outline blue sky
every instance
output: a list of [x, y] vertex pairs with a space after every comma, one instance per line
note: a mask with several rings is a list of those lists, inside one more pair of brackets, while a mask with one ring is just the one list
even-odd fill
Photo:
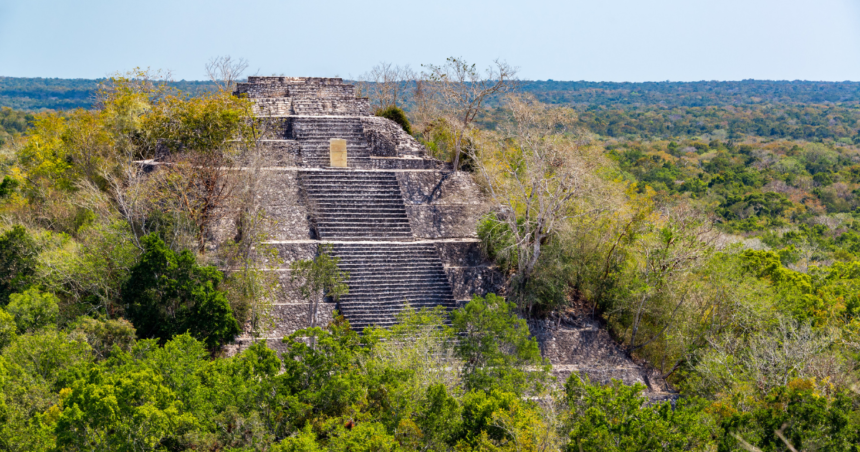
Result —
[[520, 68], [520, 78], [545, 80], [646, 81], [736, 80], [749, 79], [860, 81], [860, 0], [664, 0], [472, 1], [466, 0], [392, 1], [162, 0], [0, 0], [0, 75], [76, 78], [97, 78], [139, 66], [171, 70], [175, 79], [203, 79], [206, 60], [223, 54], [248, 59], [251, 73], [302, 76], [358, 76], [380, 61], [413, 66], [443, 62], [447, 56], [459, 56], [483, 66], [498, 57]]

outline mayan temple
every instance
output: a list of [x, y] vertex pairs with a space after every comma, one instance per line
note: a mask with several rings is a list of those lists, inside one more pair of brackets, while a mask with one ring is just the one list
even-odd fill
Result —
[[[331, 244], [343, 270], [349, 271], [349, 293], [336, 302], [320, 299], [315, 324], [325, 326], [336, 308], [358, 330], [370, 325], [389, 326], [407, 303], [415, 308], [441, 306], [450, 309], [478, 294], [496, 290], [502, 278], [481, 258], [475, 223], [485, 209], [479, 190], [467, 173], [451, 173], [450, 166], [427, 156], [425, 148], [395, 123], [372, 115], [368, 99], [356, 97], [355, 88], [337, 78], [250, 77], [247, 83], [239, 83], [235, 94], [248, 96], [254, 103], [257, 116], [268, 120], [265, 146], [277, 166], [269, 166], [264, 197], [266, 211], [279, 226], [271, 243], [277, 248], [285, 264], [279, 269], [282, 289], [276, 304], [276, 328], [267, 335], [269, 346], [277, 350], [282, 337], [311, 324], [312, 306], [289, 284], [289, 263], [298, 259], [313, 259], [320, 243]], [[346, 160], [333, 162], [333, 147], [341, 146], [345, 140]], [[240, 348], [251, 338], [242, 336], [235, 341]]]
[[[311, 324], [312, 305], [290, 285], [289, 263], [299, 259], [313, 259], [320, 243], [331, 244], [334, 255], [340, 258], [340, 268], [349, 272], [349, 293], [336, 302], [319, 299], [315, 325], [326, 326], [336, 308], [357, 330], [370, 325], [389, 326], [396, 322], [396, 315], [408, 304], [416, 308], [442, 306], [450, 310], [465, 303], [475, 294], [498, 293], [503, 287], [503, 278], [482, 255], [476, 232], [477, 221], [490, 207], [468, 172], [452, 172], [451, 165], [431, 158], [424, 147], [392, 121], [372, 115], [369, 99], [356, 97], [355, 87], [335, 78], [249, 77], [248, 83], [239, 83], [235, 94], [246, 96], [254, 102], [255, 114], [268, 124], [264, 148], [274, 164], [266, 168], [268, 175], [263, 197], [266, 211], [279, 225], [272, 241], [284, 263], [278, 270], [281, 286], [275, 307], [276, 327], [265, 336], [270, 348], [280, 350], [283, 337]], [[584, 372], [600, 382], [615, 378], [630, 384], [640, 381], [660, 393], [657, 383], [652, 387], [648, 371], [629, 359], [593, 318], [567, 317], [530, 322], [532, 330], [559, 377], [566, 378], [571, 372]], [[246, 335], [237, 338], [231, 349], [245, 348], [252, 338]]]

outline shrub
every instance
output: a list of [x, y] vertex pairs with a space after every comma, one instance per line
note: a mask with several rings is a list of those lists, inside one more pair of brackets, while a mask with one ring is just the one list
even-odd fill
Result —
[[14, 316], [17, 327], [19, 333], [31, 333], [45, 328], [56, 327], [59, 313], [58, 298], [54, 295], [50, 293], [44, 293], [35, 288], [31, 288], [20, 294], [12, 294], [9, 296], [10, 302], [6, 308], [7, 312]]
[[464, 380], [468, 389], [490, 391], [497, 389], [518, 394], [539, 390], [544, 382], [548, 368], [541, 356], [537, 341], [531, 336], [526, 321], [516, 315], [516, 306], [503, 298], [491, 293], [484, 297], [475, 296], [464, 308], [451, 312], [452, 325], [460, 332], [460, 338], [457, 348], [457, 354], [466, 363], [464, 371]]
[[748, 412], [736, 412], [721, 421], [722, 426], [726, 434], [722, 436], [719, 450], [737, 450], [745, 442], [765, 451], [788, 450], [783, 446], [791, 443], [793, 450], [856, 451], [860, 440], [860, 425], [856, 403], [852, 403], [852, 395], [841, 392], [829, 395], [818, 392], [814, 380], [797, 379], [790, 381], [787, 385], [774, 388], [767, 397]]
[[17, 328], [15, 321], [14, 316], [2, 309], [0, 309], [0, 350], [13, 342], [17, 336], [16, 332]]
[[382, 117], [390, 120], [398, 124], [406, 132], [411, 135], [412, 132], [410, 123], [404, 111], [398, 107], [393, 105], [388, 107], [378, 109], [375, 113], [376, 116]]
[[29, 286], [35, 273], [37, 252], [35, 242], [21, 225], [17, 225], [0, 236], [0, 304], [4, 305], [8, 302], [9, 294], [21, 292]]
[[188, 332], [211, 348], [230, 340], [241, 331], [224, 292], [217, 290], [223, 274], [212, 266], [198, 266], [193, 254], [187, 250], [177, 253], [169, 249], [161, 239], [152, 233], [140, 239], [145, 251], [138, 262], [131, 270], [129, 279], [122, 287], [122, 297], [125, 308], [140, 337], [151, 337], [165, 341], [177, 334]]
[[108, 320], [94, 319], [90, 317], [82, 316], [72, 325], [70, 329], [85, 336], [87, 342], [91, 347], [96, 358], [101, 359], [109, 357], [114, 350], [130, 351], [135, 341], [135, 331], [131, 323], [124, 319]]
[[16, 190], [19, 185], [18, 181], [6, 175], [0, 183], [0, 198], [5, 198], [11, 195]]
[[567, 429], [570, 439], [566, 451], [575, 452], [584, 450], [613, 452], [630, 451], [669, 451], [712, 450], [711, 437], [708, 425], [709, 420], [702, 410], [704, 401], [692, 399], [680, 399], [674, 407], [670, 402], [648, 403], [648, 399], [641, 394], [646, 387], [638, 383], [629, 387], [616, 379], [604, 386], [592, 384], [575, 373], [568, 378], [564, 389], [570, 411]]

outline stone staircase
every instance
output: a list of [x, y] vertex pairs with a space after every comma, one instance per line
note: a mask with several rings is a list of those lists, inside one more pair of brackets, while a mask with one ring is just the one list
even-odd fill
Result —
[[[441, 306], [452, 310], [457, 303], [436, 243], [417, 242], [404, 201], [397, 172], [406, 169], [439, 169], [445, 164], [426, 157], [424, 148], [395, 124], [372, 116], [368, 99], [356, 97], [355, 88], [338, 78], [249, 77], [248, 82], [238, 84], [235, 94], [253, 100], [257, 115], [270, 116], [273, 126], [266, 143], [278, 164], [292, 166], [298, 181], [298, 192], [308, 213], [306, 217], [310, 238], [333, 245], [333, 254], [340, 259], [338, 267], [350, 273], [349, 292], [338, 301], [338, 310], [359, 330], [371, 325], [390, 326], [396, 323], [396, 316], [408, 304], [417, 308]], [[330, 139], [345, 139], [347, 146], [347, 168], [330, 168]]]
[[333, 245], [333, 254], [340, 258], [339, 267], [351, 274], [348, 281], [349, 293], [339, 300], [339, 310], [356, 330], [372, 325], [387, 327], [396, 324], [396, 316], [408, 305], [416, 309], [442, 306], [451, 311], [456, 305], [448, 279], [444, 271], [438, 252], [433, 244], [379, 242], [375, 243], [338, 243]]
[[319, 238], [323, 240], [414, 240], [397, 179], [395, 173], [378, 171], [330, 170], [318, 170], [316, 171], [301, 171], [300, 178], [308, 203], [314, 217]]
[[348, 117], [294, 117], [291, 122], [290, 133], [292, 138], [300, 142], [302, 150], [303, 166], [321, 168], [330, 166], [330, 139], [335, 138], [347, 140], [347, 163], [350, 168], [370, 167], [371, 165], [369, 145], [365, 136], [360, 118]]
[[456, 306], [452, 289], [436, 247], [433, 243], [415, 243], [396, 174], [386, 171], [333, 170], [302, 170], [300, 178], [307, 201], [313, 213], [319, 238], [324, 241], [334, 241], [333, 254], [340, 259], [339, 268], [350, 273], [348, 281], [349, 293], [339, 300], [339, 310], [355, 329], [360, 330], [371, 325], [386, 327], [395, 325], [397, 316], [408, 304], [417, 309], [442, 305], [449, 310]]

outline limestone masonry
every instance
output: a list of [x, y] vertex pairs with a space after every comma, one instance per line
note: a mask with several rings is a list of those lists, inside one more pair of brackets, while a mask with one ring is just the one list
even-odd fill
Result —
[[[390, 326], [407, 303], [415, 308], [441, 306], [451, 310], [476, 295], [497, 292], [502, 288], [502, 277], [481, 254], [476, 233], [476, 222], [489, 206], [468, 173], [452, 172], [450, 165], [429, 157], [424, 147], [392, 121], [373, 116], [367, 99], [356, 97], [354, 87], [337, 78], [249, 77], [248, 83], [239, 83], [235, 95], [245, 95], [254, 102], [255, 114], [267, 121], [266, 149], [275, 166], [267, 166], [267, 184], [262, 197], [267, 212], [279, 225], [271, 244], [276, 246], [285, 265], [277, 269], [281, 285], [275, 306], [277, 323], [266, 339], [271, 349], [280, 350], [282, 337], [310, 325], [311, 305], [290, 285], [289, 263], [298, 259], [313, 259], [321, 242], [331, 244], [343, 270], [349, 271], [349, 293], [336, 303], [322, 299], [316, 325], [325, 326], [336, 308], [357, 329], [370, 325]], [[649, 382], [646, 371], [618, 352], [618, 347], [604, 331], [598, 331], [593, 323], [547, 321], [531, 325], [544, 353], [562, 376], [574, 371], [586, 372], [596, 380], [621, 379], [626, 383]], [[346, 140], [347, 168], [330, 168], [330, 140]], [[252, 340], [247, 335], [237, 338], [233, 350], [243, 348]]]
[[[334, 255], [340, 258], [340, 267], [350, 273], [349, 292], [336, 303], [322, 299], [316, 323], [324, 327], [336, 308], [357, 329], [373, 324], [384, 326], [394, 324], [396, 315], [408, 304], [414, 307], [444, 306], [450, 310], [475, 295], [499, 290], [502, 277], [482, 258], [475, 233], [477, 220], [487, 206], [468, 174], [451, 172], [450, 166], [427, 156], [425, 148], [395, 123], [372, 115], [367, 99], [356, 97], [354, 87], [332, 78], [250, 77], [247, 83], [238, 84], [236, 95], [246, 95], [255, 103], [255, 114], [268, 120], [265, 145], [276, 166], [268, 168], [267, 186], [262, 195], [266, 211], [278, 225], [272, 242], [286, 263], [279, 269], [281, 288], [276, 305], [277, 326], [267, 335], [270, 348], [280, 349], [280, 338], [310, 324], [311, 305], [289, 284], [289, 262], [313, 258], [320, 243], [332, 244]], [[347, 141], [347, 168], [330, 168], [330, 143], [333, 138]], [[235, 344], [242, 348], [251, 338], [239, 337]]]

